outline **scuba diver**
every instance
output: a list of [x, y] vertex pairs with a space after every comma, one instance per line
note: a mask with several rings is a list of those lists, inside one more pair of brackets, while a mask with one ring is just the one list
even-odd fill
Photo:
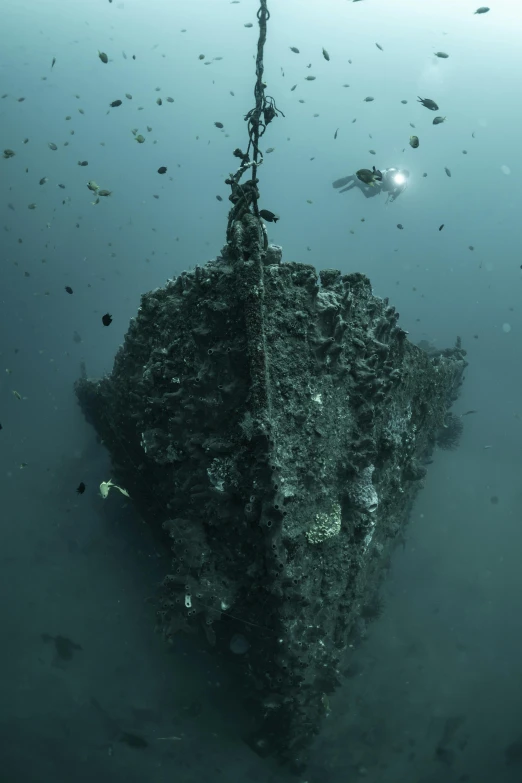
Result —
[[360, 169], [356, 174], [341, 178], [332, 183], [334, 188], [342, 188], [341, 193], [354, 188], [361, 190], [366, 198], [371, 198], [383, 192], [387, 192], [387, 198], [385, 203], [392, 202], [406, 189], [409, 173], [406, 169], [391, 168], [380, 171], [373, 167], [373, 170], [367, 169]]

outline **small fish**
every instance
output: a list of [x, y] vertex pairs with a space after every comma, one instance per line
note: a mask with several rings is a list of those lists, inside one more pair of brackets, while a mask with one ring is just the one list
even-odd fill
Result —
[[447, 176], [451, 178], [452, 175], [450, 169], [447, 167], [444, 168], [444, 169]]
[[474, 246], [469, 245], [468, 248], [470, 251], [474, 251]]
[[445, 122], [446, 118], [447, 117], [438, 116], [436, 117], [435, 117], [432, 123], [432, 124], [437, 125], [442, 123]]
[[375, 43], [376, 46], [379, 50], [384, 51], [382, 46], [378, 43]]
[[157, 105], [161, 106], [162, 104], [162, 100], [159, 96], [156, 100]]
[[198, 57], [199, 60], [203, 60], [205, 59], [205, 55], [204, 54], [200, 54]]
[[477, 410], [469, 410], [459, 416], [461, 416], [461, 417], [477, 413]]
[[3, 157], [7, 159], [15, 156], [15, 152], [11, 149], [7, 149], [9, 148], [3, 150]]
[[297, 85], [296, 83], [291, 89], [291, 91], [294, 91], [296, 89]]
[[401, 100], [402, 105], [403, 104], [407, 104], [409, 102], [406, 100]]
[[323, 47], [322, 52], [323, 56], [325, 60], [330, 61], [330, 57], [328, 52]]
[[417, 136], [412, 135], [410, 138], [409, 143], [411, 147], [415, 149], [419, 147], [419, 140]]
[[112, 316], [108, 313], [107, 313], [102, 316], [102, 322], [104, 326], [109, 326], [112, 322]]
[[311, 75], [308, 75], [308, 76], [304, 78], [309, 81], [312, 81], [316, 79], [316, 77]]
[[48, 142], [48, 146], [51, 150], [56, 151], [58, 148], [56, 144], [52, 142]]
[[447, 59], [449, 56], [447, 53], [438, 51], [440, 52], [435, 52], [434, 55], [439, 58]]
[[[170, 103], [173, 103], [174, 101], [174, 99], [170, 96], [166, 98], [166, 101]], [[232, 93], [231, 93], [232, 95], [234, 94]]]
[[266, 150], [266, 154], [268, 154], [272, 153], [275, 149], [274, 147], [270, 147]]
[[142, 737], [136, 734], [128, 732], [122, 732], [118, 738], [118, 741], [126, 744], [130, 747], [135, 748], [143, 748], [148, 747], [148, 742]]
[[224, 127], [223, 123], [219, 122], [214, 122], [215, 127], [222, 129]]
[[48, 178], [47, 177], [43, 177], [39, 180], [39, 184], [42, 185], [44, 185], [48, 180]]
[[110, 104], [111, 107], [118, 107], [122, 105], [122, 101], [118, 99], [119, 100], [115, 100], [112, 102]]
[[87, 184], [88, 189], [92, 191], [93, 192], [97, 192], [100, 188], [100, 187], [94, 180], [90, 180]]
[[108, 58], [107, 54], [98, 50], [98, 56], [101, 61], [105, 64], [109, 63], [108, 62]]
[[80, 483], [76, 489], [77, 494], [82, 494], [85, 492], [86, 486], [84, 482], [80, 482]]
[[88, 161], [78, 161], [78, 165], [83, 167], [88, 166]]
[[31, 203], [28, 205], [28, 209], [32, 210], [36, 209], [36, 205], [37, 206], [35, 203]]
[[374, 101], [374, 97], [370, 96], [368, 96], [364, 98], [364, 102], [370, 102]]
[[398, 229], [403, 230], [404, 227], [403, 226], [401, 223], [398, 223], [397, 226]]
[[382, 173], [375, 168], [375, 165], [372, 170], [368, 169], [361, 169], [356, 172], [357, 178], [363, 183], [373, 187], [376, 183], [382, 181]]
[[56, 58], [54, 56], [52, 59], [51, 67], [51, 71], [54, 66], [56, 62]]
[[275, 223], [280, 219], [279, 216], [268, 210], [262, 209], [259, 213], [260, 217], [262, 218], [268, 222], [273, 222]]
[[157, 172], [160, 174], [164, 174], [167, 172], [167, 168], [166, 166], [162, 166], [158, 168]]
[[41, 637], [43, 641], [47, 643], [53, 640], [56, 653], [59, 658], [63, 660], [71, 660], [75, 650], [82, 650], [83, 648], [68, 638], [60, 635], [54, 636], [47, 634], [42, 634]]
[[252, 28], [253, 26], [253, 24], [251, 23], [245, 23], [244, 26], [246, 28]]
[[337, 139], [338, 132], [339, 128], [337, 128], [334, 134], [334, 140]]
[[112, 193], [113, 192], [105, 189], [100, 189], [99, 191], [98, 189], [97, 195], [103, 197], [107, 197], [111, 195]]
[[138, 134], [135, 138], [136, 141], [141, 144], [145, 142], [145, 138], [142, 134]]
[[65, 290], [68, 294], [72, 295], [73, 293], [73, 289], [69, 286], [65, 286]]
[[289, 47], [292, 52], [297, 54], [300, 53], [299, 49], [296, 47], [290, 46], [292, 47]]
[[216, 195], [216, 199], [221, 202], [223, 200], [221, 196], [220, 195]]
[[439, 232], [443, 230], [441, 229], [443, 229], [445, 224], [441, 224], [439, 227]]
[[425, 107], [433, 111], [438, 110], [438, 105], [432, 99], [426, 98], [422, 98], [418, 97], [418, 102], [419, 102]]
[[65, 189], [67, 187], [64, 184], [60, 183], [58, 183], [58, 187], [61, 189]]
[[18, 391], [14, 390], [12, 392], [16, 399], [21, 400], [22, 400], [22, 396]]
[[132, 94], [128, 93], [125, 93], [125, 97], [129, 100], [132, 100]]
[[476, 14], [482, 14], [487, 13], [490, 9], [491, 8], [487, 7], [482, 6], [484, 7], [480, 7], [473, 13]]

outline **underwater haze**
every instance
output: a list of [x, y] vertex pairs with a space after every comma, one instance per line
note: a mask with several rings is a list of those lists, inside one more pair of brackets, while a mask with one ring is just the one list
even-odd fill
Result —
[[[453, 410], [465, 426], [457, 448], [437, 452], [384, 588], [382, 610], [334, 697], [306, 773], [297, 778], [270, 759], [259, 759], [241, 739], [245, 708], [230, 669], [200, 641], [179, 636], [171, 647], [154, 630], [158, 584], [169, 568], [169, 558], [123, 495], [114, 491], [104, 501], [99, 486], [111, 478], [109, 456], [81, 414], [72, 385], [85, 371], [90, 378], [108, 374], [143, 293], [218, 255], [225, 243], [230, 190], [224, 180], [238, 167], [232, 151], [249, 145], [245, 116], [254, 106], [258, 0], [3, 0], [0, 30], [0, 466], [1, 510], [0, 783], [193, 783], [261, 781], [265, 783], [520, 783], [522, 776], [522, 360], [521, 148], [522, 5], [514, 0], [494, 0], [483, 14], [476, 0], [271, 0], [264, 61], [267, 90], [281, 112], [261, 138], [260, 207], [280, 217], [267, 225], [269, 240], [283, 247], [283, 259], [368, 275], [376, 295], [390, 298], [411, 341], [443, 349], [460, 337], [469, 362], [462, 393]], [[404, 189], [390, 193], [376, 175], [392, 168], [408, 172]]]

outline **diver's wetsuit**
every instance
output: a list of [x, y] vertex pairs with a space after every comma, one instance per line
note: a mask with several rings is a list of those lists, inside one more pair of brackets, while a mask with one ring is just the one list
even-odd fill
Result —
[[381, 182], [376, 182], [374, 186], [368, 185], [359, 180], [355, 174], [337, 180], [333, 182], [333, 188], [341, 188], [340, 193], [345, 192], [354, 188], [361, 190], [366, 198], [370, 198], [377, 195], [381, 192]]
[[356, 187], [363, 193], [366, 198], [371, 198], [383, 192], [388, 194], [387, 200], [394, 201], [406, 187], [406, 182], [400, 185], [395, 184], [393, 178], [400, 171], [395, 168], [391, 168], [382, 170], [382, 181], [377, 181], [372, 185], [368, 185], [358, 179], [356, 175], [351, 175], [338, 179], [332, 183], [334, 188], [342, 188], [339, 192], [343, 193]]

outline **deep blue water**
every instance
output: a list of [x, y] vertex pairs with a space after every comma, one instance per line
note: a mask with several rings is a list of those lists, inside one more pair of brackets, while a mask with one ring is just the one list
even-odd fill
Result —
[[[110, 477], [108, 456], [79, 411], [72, 388], [83, 361], [91, 378], [108, 373], [142, 293], [215, 256], [224, 245], [229, 192], [223, 180], [238, 166], [232, 150], [248, 145], [244, 116], [253, 106], [256, 0], [124, 0], [3, 0], [0, 29], [0, 471], [1, 512], [0, 783], [255, 781], [293, 781], [287, 772], [255, 756], [241, 741], [241, 696], [220, 660], [201, 645], [180, 637], [171, 649], [154, 632], [154, 595], [169, 563], [128, 501], [114, 492], [103, 502], [97, 488]], [[522, 457], [520, 94], [522, 9], [511, 0], [491, 0], [491, 11], [480, 16], [468, 0], [271, 0], [265, 59], [267, 90], [285, 115], [272, 122], [263, 140], [263, 149], [274, 147], [259, 170], [262, 207], [281, 215], [268, 229], [270, 240], [283, 246], [283, 259], [368, 274], [378, 296], [389, 296], [412, 340], [450, 347], [458, 334], [468, 352], [469, 368], [456, 414], [470, 410], [459, 450], [437, 453], [414, 511], [404, 548], [397, 551], [386, 587], [386, 610], [356, 657], [356, 671], [331, 701], [331, 710], [302, 781], [393, 783], [518, 783], [522, 778], [521, 629]], [[373, 165], [409, 169], [409, 186], [394, 203], [332, 188], [332, 181]], [[446, 121], [436, 126], [416, 96], [434, 99]], [[147, 738], [147, 748], [133, 748], [114, 739], [121, 731]], [[113, 193], [96, 204], [88, 180]], [[418, 150], [408, 145], [412, 133], [420, 138]], [[79, 497], [74, 490], [82, 480], [88, 489]], [[114, 318], [109, 328], [100, 319], [106, 312]], [[448, 754], [436, 754], [443, 737]]]

